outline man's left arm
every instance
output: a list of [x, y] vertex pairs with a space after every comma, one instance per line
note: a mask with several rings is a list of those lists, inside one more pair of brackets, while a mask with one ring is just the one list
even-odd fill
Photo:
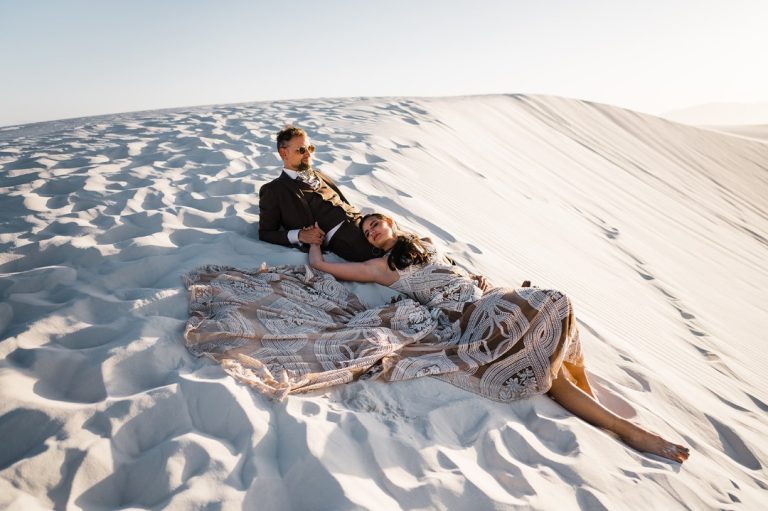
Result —
[[293, 246], [288, 236], [288, 232], [284, 229], [279, 199], [276, 195], [278, 191], [274, 189], [271, 182], [262, 186], [259, 191], [259, 208], [260, 212], [259, 225], [259, 239], [270, 243], [288, 246]]

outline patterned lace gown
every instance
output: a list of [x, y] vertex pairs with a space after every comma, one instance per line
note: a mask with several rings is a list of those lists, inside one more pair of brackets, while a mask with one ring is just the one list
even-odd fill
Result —
[[438, 324], [433, 333], [418, 342], [403, 347], [398, 354], [401, 358], [388, 375], [390, 380], [400, 380], [427, 375], [432, 375], [465, 389], [498, 401], [511, 401], [547, 391], [564, 360], [576, 366], [583, 366], [582, 351], [570, 300], [560, 291], [535, 288], [494, 288], [484, 293], [464, 270], [447, 262], [429, 245], [431, 264], [409, 267], [399, 272], [400, 279], [390, 286], [427, 307]]
[[431, 375], [494, 400], [509, 401], [547, 391], [563, 359], [581, 366], [581, 349], [569, 299], [560, 292], [528, 288], [515, 289], [497, 288], [483, 293], [462, 269], [445, 263], [430, 246], [431, 264], [410, 267], [400, 273], [400, 280], [391, 286], [409, 297], [390, 304], [367, 310], [358, 298], [328, 274], [302, 266], [281, 266], [262, 271], [245, 271], [227, 267], [207, 266], [185, 276], [190, 298], [190, 317], [185, 332], [186, 347], [195, 355], [206, 355], [220, 362], [228, 373], [271, 397], [281, 399], [289, 393], [319, 389], [359, 379], [379, 378], [392, 381]]

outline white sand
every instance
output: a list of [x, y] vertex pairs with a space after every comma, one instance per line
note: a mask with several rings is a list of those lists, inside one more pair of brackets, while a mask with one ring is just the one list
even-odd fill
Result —
[[[370, 99], [291, 101], [139, 113], [45, 123], [0, 130], [0, 440], [0, 509], [104, 509], [127, 508], [321, 510], [386, 509], [762, 509], [768, 501], [768, 384], [765, 379], [768, 296], [768, 143], [691, 127], [613, 107], [553, 97], [487, 96], [444, 99]], [[457, 261], [485, 273], [494, 282], [513, 286], [525, 279], [564, 291], [574, 299], [590, 372], [600, 397], [611, 409], [693, 449], [683, 466], [639, 453], [574, 417], [544, 395], [509, 406], [488, 401], [432, 379], [393, 384], [356, 383], [321, 394], [295, 396], [274, 404], [233, 381], [216, 364], [189, 356], [181, 340], [188, 306], [179, 275], [207, 262], [239, 266], [305, 262], [303, 253], [257, 241], [258, 187], [278, 174], [273, 134], [290, 121], [312, 133], [319, 166], [336, 179], [354, 205], [395, 215], [403, 225], [440, 241]], [[355, 285], [369, 302], [383, 301], [391, 292], [373, 285]]]

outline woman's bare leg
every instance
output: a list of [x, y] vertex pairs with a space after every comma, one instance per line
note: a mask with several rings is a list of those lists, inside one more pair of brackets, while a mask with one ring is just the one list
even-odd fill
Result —
[[597, 399], [591, 386], [588, 380], [587, 375], [583, 366], [574, 365], [564, 361], [563, 364], [575, 381], [576, 386], [593, 398]]
[[598, 427], [606, 429], [616, 434], [628, 445], [639, 451], [652, 453], [681, 463], [689, 457], [689, 450], [685, 447], [668, 441], [616, 415], [567, 379], [561, 368], [548, 393], [559, 404], [578, 417]]

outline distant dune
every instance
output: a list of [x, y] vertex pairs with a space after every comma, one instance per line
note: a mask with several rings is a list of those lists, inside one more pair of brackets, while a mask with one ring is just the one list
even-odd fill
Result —
[[762, 103], [713, 103], [672, 110], [662, 114], [662, 117], [681, 123], [700, 126], [737, 126], [768, 125], [768, 102]]
[[[0, 509], [272, 509], [276, 510], [705, 509], [764, 509], [768, 490], [768, 384], [765, 377], [768, 306], [768, 144], [763, 136], [734, 136], [605, 105], [547, 96], [497, 95], [441, 99], [371, 98], [282, 101], [133, 113], [35, 124], [0, 131]], [[639, 453], [571, 415], [542, 395], [510, 406], [485, 400], [430, 378], [395, 384], [363, 382], [273, 403], [234, 381], [215, 363], [189, 355], [182, 341], [188, 302], [180, 275], [208, 262], [254, 269], [261, 264], [305, 264], [304, 253], [257, 241], [259, 187], [279, 174], [273, 134], [289, 122], [307, 129], [317, 147], [317, 165], [335, 178], [352, 204], [393, 215], [404, 227], [434, 238], [459, 264], [479, 271], [496, 283], [515, 286], [525, 279], [566, 292], [573, 300], [590, 373], [601, 401], [614, 411], [692, 448], [691, 458], [683, 466]], [[383, 303], [393, 293], [377, 285], [352, 285], [368, 304]]]

